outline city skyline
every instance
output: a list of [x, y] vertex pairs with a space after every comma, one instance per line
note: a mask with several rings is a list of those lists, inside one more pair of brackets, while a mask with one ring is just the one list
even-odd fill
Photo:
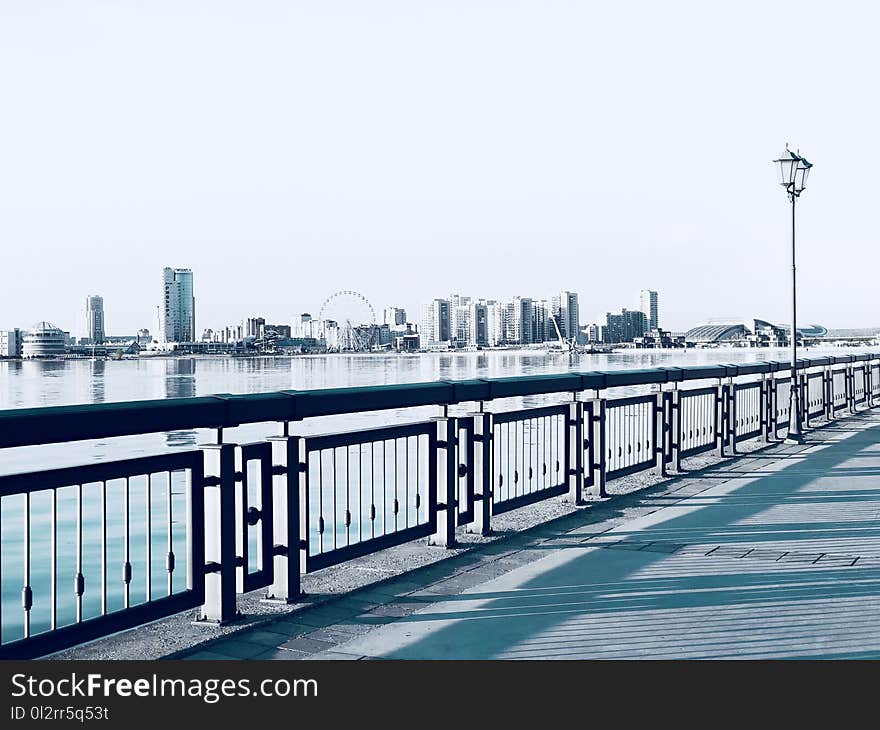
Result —
[[[749, 2], [724, 17], [726, 33], [696, 4], [585, 7], [526, 2], [513, 9], [461, 3], [402, 11], [397, 2], [302, 7], [267, 1], [259, 11], [227, 3], [208, 17], [192, 8], [126, 3], [57, 6], [51, 15], [27, 4], [6, 10], [0, 40], [5, 66], [22, 70], [3, 84], [10, 113], [0, 120], [0, 133], [10, 141], [0, 188], [7, 270], [2, 326], [27, 326], [46, 318], [71, 331], [84, 295], [95, 290], [106, 300], [108, 332], [153, 328], [154, 272], [170, 261], [199, 271], [199, 321], [228, 323], [252, 306], [278, 320], [340, 288], [356, 288], [379, 304], [417, 308], [420, 293], [442, 281], [446, 291], [478, 291], [490, 284], [499, 299], [566, 286], [580, 292], [585, 321], [595, 320], [606, 307], [636, 306], [629, 293], [649, 284], [665, 291], [664, 320], [674, 330], [711, 317], [745, 317], [754, 312], [784, 323], [790, 307], [778, 284], [787, 274], [788, 217], [771, 161], [785, 141], [806, 147], [820, 168], [799, 218], [799, 301], [802, 318], [835, 327], [877, 327], [872, 284], [829, 262], [829, 253], [873, 271], [880, 262], [871, 213], [869, 166], [852, 153], [852, 140], [871, 139], [879, 115], [870, 72], [876, 9], [865, 8], [862, 23], [806, 6], [793, 19], [784, 8]], [[778, 27], [821, 42], [800, 48], [796, 75], [782, 75], [790, 53], [776, 36]]]

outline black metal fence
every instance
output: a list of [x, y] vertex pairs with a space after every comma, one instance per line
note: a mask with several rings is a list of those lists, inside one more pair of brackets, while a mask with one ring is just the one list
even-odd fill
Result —
[[[217, 428], [218, 443], [164, 455], [0, 476], [0, 658], [37, 656], [196, 607], [205, 623], [223, 623], [237, 618], [236, 594], [265, 588], [268, 599], [297, 601], [302, 575], [420, 537], [437, 546], [454, 546], [457, 527], [484, 534], [491, 530], [492, 516], [560, 494], [579, 504], [589, 492], [604, 497], [607, 480], [645, 470], [679, 470], [681, 459], [704, 452], [732, 453], [743, 439], [775, 439], [788, 428], [790, 366], [776, 362], [582, 373], [390, 386], [0, 411], [0, 448], [196, 428]], [[797, 382], [805, 423], [874, 405], [880, 395], [880, 354], [799, 360]], [[296, 423], [321, 416], [426, 406], [440, 406], [439, 416], [414, 423], [323, 435], [296, 435]], [[282, 423], [282, 434], [249, 444], [223, 443], [222, 429], [266, 421]], [[499, 400], [552, 395], [558, 402], [538, 407], [492, 409]], [[645, 393], [613, 398], [607, 389], [640, 385]], [[477, 406], [462, 415], [451, 415], [450, 406], [472, 403]]]

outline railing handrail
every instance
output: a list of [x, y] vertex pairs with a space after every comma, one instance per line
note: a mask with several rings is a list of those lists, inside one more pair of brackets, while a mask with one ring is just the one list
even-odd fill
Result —
[[[434, 405], [450, 405], [503, 398], [710, 379], [791, 371], [788, 361], [765, 361], [739, 364], [719, 364], [563, 373], [461, 380], [444, 380], [402, 384], [282, 391], [251, 394], [222, 394], [192, 397], [0, 410], [0, 448], [7, 448], [201, 428], [231, 428], [250, 423], [296, 421], [314, 417]], [[880, 359], [880, 352], [798, 359], [798, 370]]]

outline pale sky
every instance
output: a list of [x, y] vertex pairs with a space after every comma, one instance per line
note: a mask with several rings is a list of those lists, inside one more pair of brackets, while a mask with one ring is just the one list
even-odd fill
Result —
[[707, 317], [789, 318], [790, 210], [771, 163], [788, 141], [816, 165], [798, 208], [800, 321], [841, 327], [880, 326], [876, 278], [880, 265], [875, 207], [879, 12], [870, 3], [694, 2], [420, 2], [416, 0], [218, 1], [0, 1], [0, 233], [4, 250], [0, 329], [46, 319], [74, 332], [87, 293], [104, 295], [108, 334], [133, 334], [138, 327], [154, 329], [163, 265], [194, 268], [198, 331], [258, 315], [282, 324], [300, 311], [315, 311], [335, 289], [358, 289], [377, 307], [404, 305], [416, 321], [419, 303], [455, 292], [477, 297], [548, 296], [563, 288], [580, 292], [582, 324], [623, 306], [635, 309], [641, 288], [660, 291], [661, 325], [680, 331]]

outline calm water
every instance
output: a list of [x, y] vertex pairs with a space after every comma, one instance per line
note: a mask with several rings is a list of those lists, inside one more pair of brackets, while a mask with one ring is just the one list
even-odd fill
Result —
[[[565, 355], [522, 351], [504, 351], [409, 355], [332, 355], [252, 359], [230, 358], [187, 358], [110, 361], [77, 360], [37, 362], [0, 361], [0, 409], [196, 396], [220, 393], [252, 393], [281, 390], [403, 383], [436, 380], [646, 367], [785, 359], [788, 353], [777, 350], [728, 349], [677, 351], [633, 351], [603, 355], [584, 355], [572, 364]], [[0, 474], [35, 468], [74, 465], [96, 460], [156, 453], [209, 441], [212, 434], [195, 430], [109, 440], [14, 449], [0, 455]], [[402, 412], [334, 417], [296, 425], [302, 433], [333, 431], [435, 415], [435, 409], [412, 409]], [[275, 432], [273, 427], [263, 423], [225, 432], [228, 441], [256, 440]], [[530, 399], [530, 405], [543, 399]]]
[[[619, 354], [582, 356], [573, 364], [566, 355], [521, 351], [412, 355], [335, 355], [253, 359], [223, 358], [194, 358], [100, 361], [0, 362], [0, 409], [268, 391], [415, 382], [436, 380], [714, 363], [786, 358], [787, 352], [772, 350], [631, 351]], [[154, 597], [165, 595], [168, 512], [171, 507], [172, 547], [180, 562], [174, 574], [174, 592], [184, 588], [183, 490], [177, 473], [169, 483], [167, 475], [155, 475], [148, 489], [146, 477], [133, 478], [130, 485], [131, 561], [133, 565], [132, 606], [145, 600], [149, 578]], [[167, 433], [5, 450], [0, 456], [0, 473], [12, 473], [165, 452], [211, 442], [212, 433], [200, 429]], [[21, 635], [22, 617], [20, 593], [23, 583], [23, 497], [4, 498], [0, 504], [0, 619], [5, 641]], [[49, 618], [50, 574], [49, 493], [36, 493], [31, 501], [31, 583], [34, 593], [33, 632], [47, 629]], [[76, 613], [74, 596], [76, 487], [58, 490], [58, 545], [57, 586], [59, 625], [71, 622]], [[86, 590], [82, 601], [85, 618], [100, 613], [101, 535], [101, 484], [83, 485], [83, 554]], [[313, 552], [352, 538], [347, 532], [371, 525], [366, 514], [371, 500], [358, 494], [349, 505], [333, 486], [324, 503], [311, 502], [315, 525], [320, 511], [332, 526], [324, 535], [310, 534]], [[107, 610], [122, 608], [123, 484], [107, 483]], [[371, 425], [423, 420], [438, 413], [434, 407], [373, 414], [345, 415], [296, 424], [297, 432], [306, 434], [351, 430]], [[378, 499], [381, 521], [416, 521], [422, 518], [408, 491], [400, 497], [405, 506], [400, 515], [392, 514], [389, 500]], [[425, 443], [404, 447], [399, 460], [414, 459], [420, 475], [401, 479], [404, 489], [425, 483]], [[249, 442], [278, 432], [274, 424], [255, 424], [224, 432], [227, 442]], [[507, 405], [537, 405], [566, 397], [562, 395], [509, 400]], [[350, 505], [353, 515], [348, 529], [340, 516]], [[541, 449], [541, 433], [528, 436]], [[332, 462], [323, 466], [327, 474], [337, 468]], [[340, 472], [355, 468], [347, 463], [338, 465]], [[146, 555], [149, 534], [152, 554]], [[152, 529], [144, 527], [149, 513]]]

